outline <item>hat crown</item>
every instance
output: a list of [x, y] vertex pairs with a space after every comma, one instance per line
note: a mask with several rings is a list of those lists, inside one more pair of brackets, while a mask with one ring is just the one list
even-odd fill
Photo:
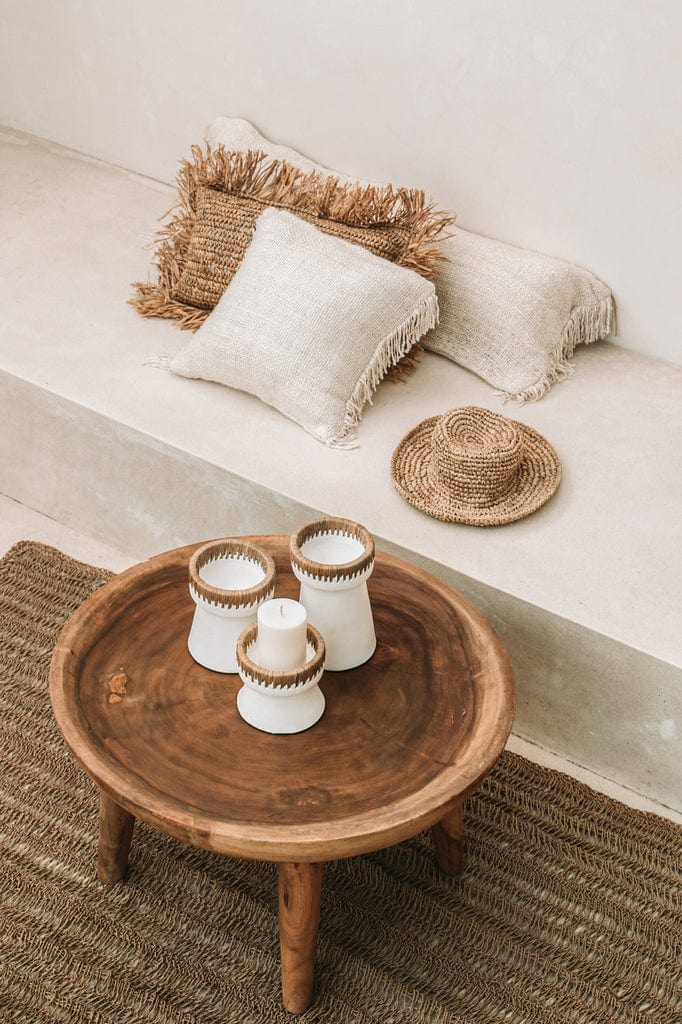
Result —
[[429, 469], [432, 484], [444, 489], [458, 502], [463, 502], [473, 507], [485, 508], [501, 500], [514, 489], [524, 454], [523, 437], [516, 424], [504, 416], [479, 407], [465, 407], [449, 411], [438, 420], [432, 434], [432, 457]]

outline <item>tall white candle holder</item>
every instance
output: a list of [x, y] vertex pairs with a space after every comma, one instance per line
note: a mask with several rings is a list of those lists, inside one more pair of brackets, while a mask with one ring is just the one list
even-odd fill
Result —
[[307, 610], [308, 620], [318, 628], [324, 637], [327, 652], [325, 668], [330, 671], [341, 671], [361, 665], [371, 657], [377, 647], [372, 611], [366, 582], [374, 569], [375, 547], [373, 538], [363, 526], [348, 519], [326, 517], [304, 525], [290, 537], [290, 556], [292, 569], [300, 584], [300, 602]]
[[237, 695], [238, 712], [246, 722], [261, 731], [273, 734], [292, 734], [304, 731], [314, 725], [321, 717], [325, 708], [324, 696], [318, 685], [325, 669], [325, 643], [319, 631], [308, 624], [307, 629], [305, 662], [297, 668], [290, 670], [269, 669], [257, 663], [257, 641], [258, 625], [254, 624], [243, 631], [237, 643], [237, 659], [242, 686]]
[[222, 539], [209, 542], [195, 551], [189, 563], [189, 590], [196, 607], [188, 639], [188, 649], [194, 660], [206, 668], [223, 673], [238, 673], [236, 650], [238, 637], [245, 627], [255, 622], [259, 605], [273, 596], [275, 583], [275, 566], [272, 557], [251, 543], [233, 539]]

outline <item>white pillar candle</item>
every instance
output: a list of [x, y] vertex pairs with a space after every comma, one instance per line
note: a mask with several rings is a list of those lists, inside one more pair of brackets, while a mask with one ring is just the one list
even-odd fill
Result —
[[262, 603], [258, 609], [258, 631], [254, 661], [264, 668], [279, 671], [290, 671], [298, 668], [306, 663], [307, 611], [298, 601], [286, 598], [277, 598]]

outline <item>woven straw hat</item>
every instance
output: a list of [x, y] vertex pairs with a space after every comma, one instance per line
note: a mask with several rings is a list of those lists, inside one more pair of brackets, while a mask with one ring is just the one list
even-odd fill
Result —
[[483, 526], [509, 523], [535, 511], [552, 496], [561, 478], [561, 466], [557, 453], [545, 438], [528, 426], [480, 407], [470, 406], [450, 410], [444, 414], [424, 420], [403, 437], [393, 453], [391, 471], [397, 489], [406, 500], [429, 515], [442, 520]]

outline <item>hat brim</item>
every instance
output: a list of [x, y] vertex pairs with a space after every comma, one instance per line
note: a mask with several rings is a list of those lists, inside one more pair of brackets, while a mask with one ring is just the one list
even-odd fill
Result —
[[544, 505], [556, 491], [562, 475], [561, 463], [555, 450], [545, 438], [530, 427], [517, 421], [515, 423], [523, 438], [524, 452], [514, 489], [498, 501], [483, 508], [457, 501], [450, 495], [431, 483], [427, 473], [433, 457], [431, 441], [433, 431], [440, 417], [434, 416], [421, 422], [405, 435], [394, 450], [391, 462], [391, 473], [397, 490], [405, 500], [427, 514], [440, 520], [481, 526], [506, 524], [525, 517]]

